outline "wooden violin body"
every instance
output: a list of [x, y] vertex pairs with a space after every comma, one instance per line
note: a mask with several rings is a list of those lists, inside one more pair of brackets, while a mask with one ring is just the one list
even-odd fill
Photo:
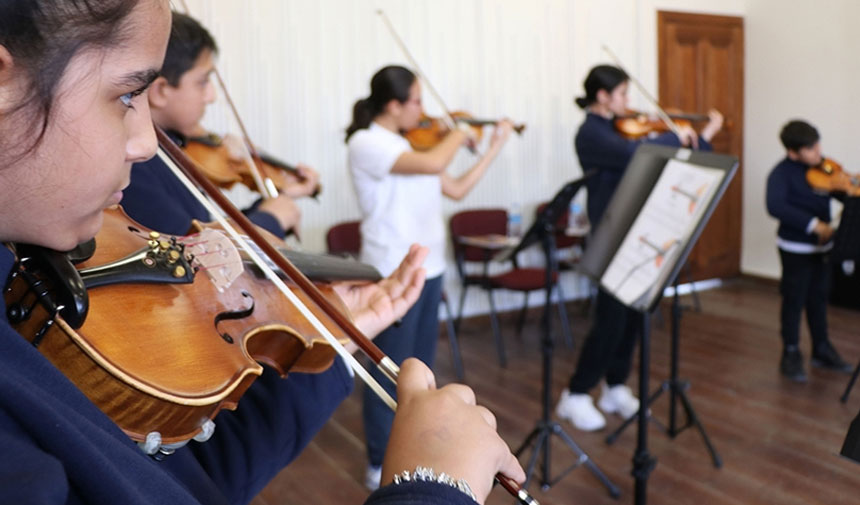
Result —
[[[423, 115], [419, 121], [418, 127], [408, 131], [404, 135], [410, 143], [413, 148], [418, 151], [425, 151], [432, 148], [441, 142], [449, 132], [447, 127], [442, 119]], [[471, 129], [473, 137], [477, 143], [481, 140], [484, 126], [497, 124], [498, 120], [488, 120], [476, 119], [466, 112], [460, 111], [455, 111], [451, 113], [452, 119], [456, 122], [461, 122], [469, 125]], [[521, 134], [525, 128], [524, 124], [514, 125], [514, 130], [517, 134]]]
[[[223, 292], [201, 271], [193, 272], [196, 262], [182, 242], [152, 233], [130, 220], [120, 209], [105, 210], [105, 223], [96, 238], [97, 247], [93, 256], [77, 266], [78, 279], [68, 283], [74, 287], [63, 289], [58, 285], [68, 282], [58, 276], [19, 271], [6, 291], [6, 303], [21, 315], [9, 319], [24, 336], [135, 441], [142, 441], [157, 431], [163, 444], [182, 442], [194, 437], [223, 408], [232, 409], [262, 370], [259, 362], [270, 366], [283, 376], [291, 371], [318, 372], [329, 368], [336, 354], [332, 347], [316, 337], [316, 331], [266, 279], [246, 270]], [[55, 313], [56, 303], [34, 293], [32, 278], [36, 277], [41, 292], [47, 284], [63, 291], [85, 292], [77, 310]], [[143, 250], [144, 254], [120, 267], [89, 269], [94, 265], [105, 265]], [[321, 321], [336, 337], [344, 334], [337, 324], [320, 314]], [[163, 263], [167, 268], [161, 276], [149, 273], [149, 280], [134, 280], [159, 266], [152, 263]], [[329, 300], [343, 308], [340, 298], [329, 288], [321, 285]], [[304, 293], [290, 287], [305, 304], [314, 304]], [[129, 273], [128, 268], [141, 270], [143, 274]], [[39, 259], [24, 260], [25, 265]], [[99, 287], [86, 287], [93, 282]]]
[[[206, 176], [218, 186], [228, 188], [236, 183], [241, 183], [253, 189], [257, 187], [248, 163], [232, 158], [228, 149], [219, 135], [210, 134], [188, 138], [183, 149], [190, 158], [199, 164]], [[302, 173], [295, 167], [266, 154], [252, 153], [251, 157], [257, 169], [263, 178], [271, 180], [277, 190], [281, 191], [290, 184], [290, 179], [294, 178], [300, 181], [304, 180]], [[318, 195], [321, 189], [318, 185], [312, 196]]]
[[[630, 139], [637, 139], [654, 133], [658, 134], [663, 132], [672, 131], [670, 125], [661, 119], [635, 110], [629, 110], [628, 113], [622, 116], [617, 116], [614, 120], [614, 125], [617, 131], [624, 137]], [[667, 113], [677, 126], [682, 127], [688, 127], [692, 126], [692, 122], [704, 121], [708, 121], [708, 116], [697, 114], [688, 114], [677, 112], [667, 109]]]
[[812, 188], [829, 193], [837, 192], [845, 194], [852, 197], [860, 196], [860, 177], [846, 173], [840, 163], [828, 158], [822, 158], [822, 161], [817, 165], [809, 168], [806, 173], [806, 180]]

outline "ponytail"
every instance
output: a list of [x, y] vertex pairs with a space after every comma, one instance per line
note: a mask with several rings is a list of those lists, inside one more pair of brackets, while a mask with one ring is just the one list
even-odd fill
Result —
[[353, 107], [353, 117], [352, 122], [346, 130], [346, 136], [345, 141], [348, 141], [351, 136], [360, 129], [368, 128], [377, 114], [369, 97], [367, 98], [358, 100]]
[[367, 98], [357, 101], [354, 106], [352, 123], [346, 130], [346, 142], [358, 130], [368, 128], [373, 120], [384, 111], [387, 104], [392, 100], [396, 100], [400, 103], [405, 103], [409, 98], [409, 92], [416, 79], [416, 75], [403, 66], [385, 66], [375, 74], [371, 80], [371, 95]]
[[585, 96], [576, 98], [575, 102], [580, 108], [584, 109], [597, 102], [597, 94], [600, 89], [610, 93], [619, 85], [629, 80], [629, 77], [624, 70], [614, 66], [608, 65], [599, 65], [592, 68], [585, 80], [583, 84], [585, 91]]

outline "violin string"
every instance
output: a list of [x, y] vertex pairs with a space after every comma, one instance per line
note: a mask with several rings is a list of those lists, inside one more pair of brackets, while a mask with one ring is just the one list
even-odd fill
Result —
[[669, 128], [677, 137], [682, 138], [681, 129], [662, 108], [657, 101], [633, 75], [625, 70], [616, 54], [605, 44], [602, 47], [618, 68], [623, 70], [627, 74], [630, 81], [633, 82], [642, 95], [656, 108], [656, 112], [658, 116]]
[[[306, 318], [320, 333], [353, 370], [389, 408], [396, 411], [397, 403], [368, 372], [358, 362], [354, 356], [341, 345], [328, 330], [287, 287], [272, 269], [250, 247], [246, 247], [248, 255], [285, 296]], [[244, 243], [240, 235], [227, 221], [214, 203], [194, 185], [168, 155], [159, 146], [157, 155], [163, 160], [179, 179], [229, 233], [237, 242]], [[456, 127], [451, 113], [438, 93], [420, 69], [383, 11], [379, 9], [379, 13], [418, 74], [444, 111], [448, 127], [452, 130]], [[496, 481], [523, 505], [538, 505], [538, 501], [516, 482], [508, 476], [499, 473], [494, 477]], [[400, 368], [386, 355], [377, 365], [384, 375], [396, 383]], [[217, 69], [214, 67], [214, 73], [242, 130], [249, 149], [253, 149], [242, 122]], [[179, 0], [183, 6], [186, 14], [190, 12], [184, 0]], [[256, 167], [252, 162], [251, 170], [253, 174]], [[265, 188], [260, 189], [265, 195]]]
[[[346, 362], [353, 370], [392, 410], [396, 410], [396, 402], [356, 359], [331, 333], [307, 307], [286, 285], [283, 281], [251, 247], [246, 245], [245, 252], [256, 265], [306, 319], [312, 325]], [[170, 169], [180, 181], [208, 211], [214, 218], [237, 243], [244, 243], [242, 237], [227, 220], [218, 207], [207, 196], [203, 194], [175, 163], [172, 158], [159, 147], [157, 155]], [[386, 366], [392, 367], [395, 375], [399, 372], [399, 368], [392, 362]]]

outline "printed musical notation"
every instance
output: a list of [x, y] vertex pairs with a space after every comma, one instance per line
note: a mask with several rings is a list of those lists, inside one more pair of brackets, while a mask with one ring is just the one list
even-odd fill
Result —
[[658, 281], [665, 280], [669, 269], [686, 244], [715, 194], [724, 175], [723, 171], [695, 165], [673, 158], [667, 163], [645, 203], [601, 279], [601, 285], [629, 307], [655, 290], [664, 287]]

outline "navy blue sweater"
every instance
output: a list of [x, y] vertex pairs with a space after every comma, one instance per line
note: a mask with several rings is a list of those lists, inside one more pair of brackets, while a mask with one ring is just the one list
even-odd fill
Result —
[[[0, 458], [0, 503], [22, 505], [98, 504], [123, 505], [247, 504], [285, 466], [299, 454], [352, 389], [353, 381], [340, 359], [325, 373], [311, 375], [294, 373], [284, 380], [268, 369], [244, 394], [236, 411], [223, 411], [215, 418], [216, 428], [213, 437], [205, 443], [191, 442], [160, 463], [145, 455], [124, 433], [48, 361], [9, 325], [5, 309], [0, 316], [0, 415], [0, 451], [7, 456]], [[387, 487], [372, 495], [367, 503], [474, 503], [462, 493], [440, 484], [418, 483]], [[194, 213], [193, 206], [185, 206], [186, 200], [166, 198], [171, 189], [160, 191], [151, 183], [152, 204], [182, 202], [171, 212], [148, 213], [159, 221], [149, 226], [167, 232], [184, 233]], [[13, 265], [13, 255], [6, 247], [0, 247], [0, 278], [6, 279]]]
[[[160, 158], [156, 156], [146, 162], [133, 164], [130, 185], [123, 192], [122, 206], [130, 217], [149, 228], [164, 233], [174, 235], [185, 235], [189, 230], [193, 218], [207, 223], [211, 218], [207, 210], [194, 197]], [[244, 211], [248, 218], [255, 224], [282, 238], [286, 234], [274, 216], [257, 208], [260, 200], [253, 207]], [[181, 138], [172, 133], [170, 137], [181, 144]]]
[[[598, 224], [636, 149], [643, 143], [649, 143], [680, 147], [679, 138], [669, 131], [656, 137], [631, 140], [622, 137], [615, 128], [612, 120], [593, 113], [588, 113], [585, 120], [580, 127], [574, 139], [574, 146], [583, 171], [597, 169], [597, 174], [586, 182], [588, 193], [588, 215], [593, 227]], [[699, 148], [703, 150], [711, 150], [710, 144], [699, 138]]]
[[812, 219], [816, 218], [825, 223], [829, 223], [831, 219], [830, 202], [830, 196], [814, 191], [806, 180], [806, 172], [809, 167], [801, 162], [794, 161], [786, 157], [776, 165], [768, 176], [766, 192], [766, 202], [768, 213], [779, 221], [778, 236], [787, 241], [812, 244], [818, 244], [818, 236], [812, 233], [807, 233], [807, 229]]

